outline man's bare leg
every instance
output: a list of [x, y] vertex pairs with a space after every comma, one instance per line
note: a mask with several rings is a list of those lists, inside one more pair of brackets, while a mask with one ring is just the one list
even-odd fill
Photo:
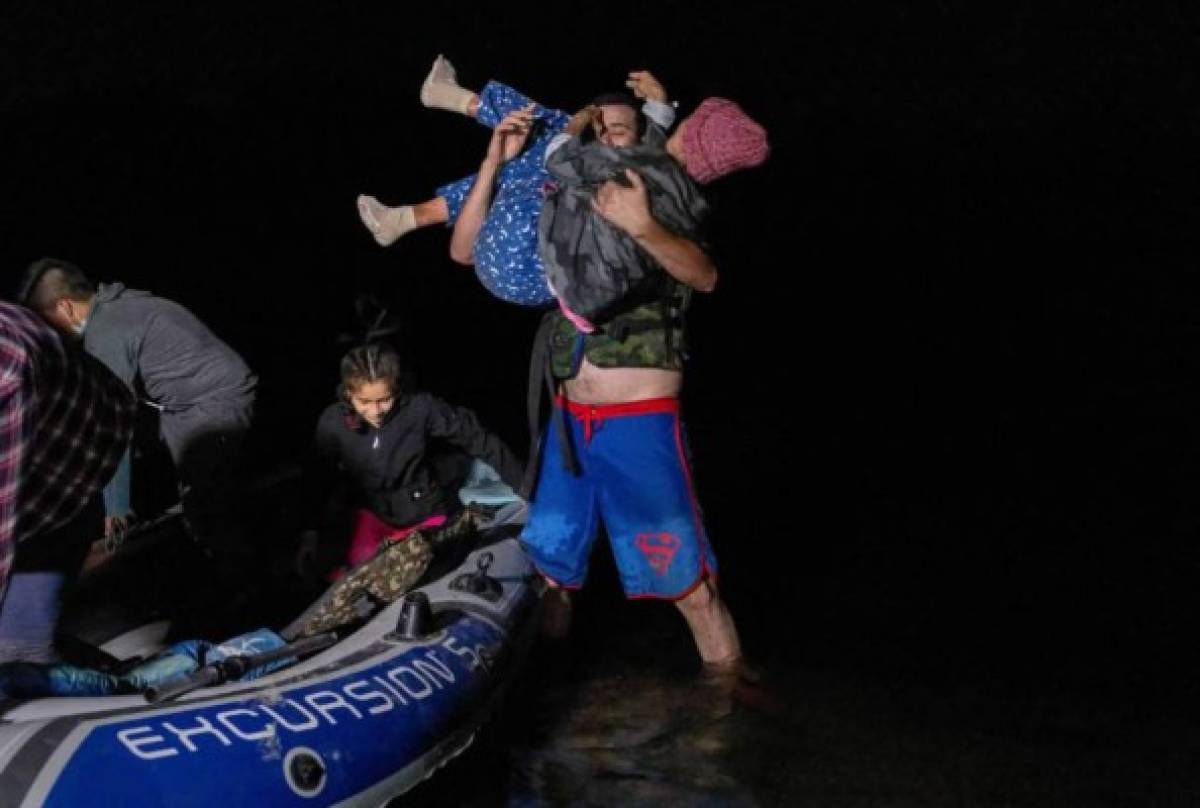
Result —
[[552, 639], [564, 639], [568, 633], [570, 626], [572, 611], [570, 592], [548, 581], [549, 587], [543, 595], [540, 630], [543, 636]]
[[721, 668], [734, 668], [741, 662], [741, 648], [735, 625], [731, 615], [721, 599], [714, 583], [706, 579], [691, 593], [675, 603], [688, 624], [702, 660], [706, 666]]
[[385, 206], [372, 196], [360, 195], [357, 200], [358, 212], [363, 223], [381, 246], [388, 246], [412, 230], [434, 224], [446, 223], [450, 219], [446, 200], [440, 196], [418, 204], [395, 207]]

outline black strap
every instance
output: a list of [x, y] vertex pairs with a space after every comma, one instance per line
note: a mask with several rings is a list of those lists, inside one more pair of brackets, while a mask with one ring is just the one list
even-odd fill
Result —
[[541, 438], [540, 409], [542, 386], [543, 367], [549, 359], [550, 339], [553, 328], [552, 312], [547, 312], [543, 317], [536, 331], [531, 348], [529, 369], [527, 379], [527, 423], [530, 445], [525, 472], [519, 493], [525, 499], [529, 501], [538, 475]]
[[552, 361], [552, 339], [557, 321], [557, 310], [551, 310], [544, 315], [535, 335], [531, 353], [527, 389], [527, 414], [530, 439], [530, 450], [520, 493], [524, 499], [529, 500], [533, 493], [539, 473], [542, 438], [540, 411], [543, 388], [548, 395], [551, 403], [551, 420], [558, 434], [564, 468], [575, 477], [581, 473], [567, 427], [569, 414], [565, 409], [559, 411], [553, 406], [556, 390]]

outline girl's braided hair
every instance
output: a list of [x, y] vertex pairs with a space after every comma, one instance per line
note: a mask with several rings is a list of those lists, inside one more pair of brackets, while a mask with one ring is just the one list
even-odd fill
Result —
[[390, 320], [388, 310], [369, 296], [361, 296], [356, 302], [356, 313], [364, 331], [362, 342], [346, 352], [340, 362], [340, 381], [338, 393], [346, 415], [346, 425], [355, 430], [365, 426], [350, 402], [349, 398], [352, 391], [367, 383], [385, 381], [396, 400], [396, 406], [400, 405], [408, 374], [398, 351], [384, 340], [393, 336], [398, 329]]

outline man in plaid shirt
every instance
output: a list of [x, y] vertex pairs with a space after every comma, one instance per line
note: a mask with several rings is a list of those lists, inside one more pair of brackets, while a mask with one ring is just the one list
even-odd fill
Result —
[[[136, 404], [129, 389], [99, 361], [64, 343], [61, 337], [31, 311], [0, 300], [0, 662], [19, 657], [40, 662], [53, 655], [51, 640], [58, 609], [58, 595], [65, 578], [77, 571], [87, 544], [80, 539], [99, 537], [102, 527], [98, 493], [117, 467], [132, 433]], [[73, 547], [61, 547], [62, 558], [52, 561], [49, 585], [39, 562], [27, 577], [22, 571], [29, 556], [52, 557], [67, 538]]]

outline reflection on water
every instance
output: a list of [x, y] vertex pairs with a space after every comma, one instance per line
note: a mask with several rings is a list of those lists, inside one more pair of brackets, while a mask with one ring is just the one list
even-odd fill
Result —
[[482, 734], [474, 748], [427, 784], [420, 787], [393, 805], [534, 806], [538, 805], [707, 806], [753, 806], [763, 804], [753, 793], [750, 784], [763, 781], [763, 767], [786, 724], [748, 705], [733, 683], [674, 678], [671, 674], [607, 675], [584, 681], [566, 680], [514, 698], [497, 721]]
[[590, 624], [586, 610], [568, 642], [539, 645], [497, 719], [484, 730], [473, 748], [430, 781], [394, 803], [398, 805], [533, 806], [537, 805], [708, 806], [751, 806], [778, 803], [761, 795], [770, 791], [780, 752], [798, 732], [768, 686], [772, 677], [715, 678], [702, 676], [683, 621], [667, 604], [607, 604]]
[[761, 718], [735, 704], [732, 683], [672, 680], [659, 674], [604, 677], [546, 693], [529, 719], [542, 730], [512, 751], [514, 768], [510, 780], [509, 804], [563, 803], [609, 805], [756, 805], [737, 760]]

